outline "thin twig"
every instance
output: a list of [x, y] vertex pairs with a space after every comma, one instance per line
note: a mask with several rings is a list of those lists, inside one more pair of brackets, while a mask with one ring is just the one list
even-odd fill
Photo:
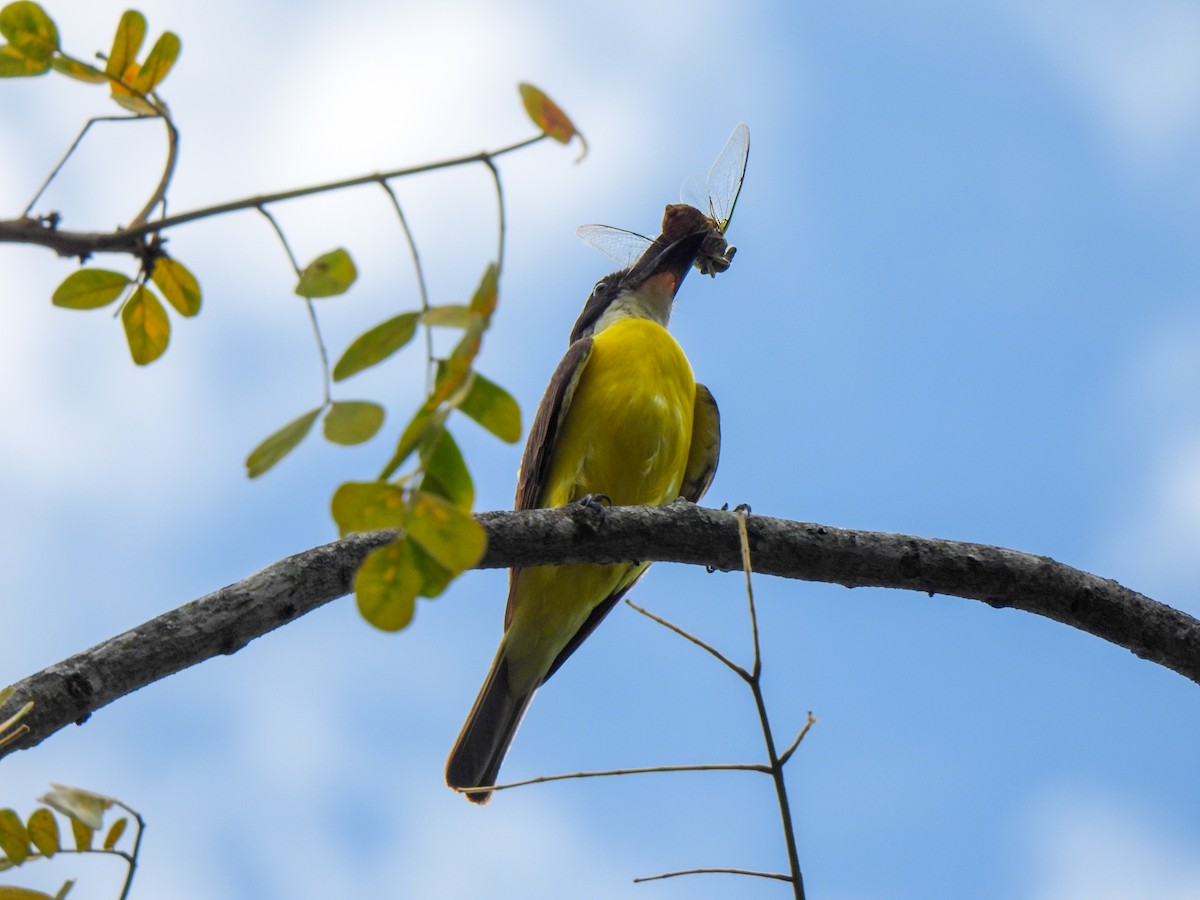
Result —
[[102, 116], [94, 117], [88, 120], [63, 155], [37, 190], [29, 202], [20, 214], [22, 218], [28, 216], [34, 206], [73, 154], [92, 125], [98, 122], [115, 121], [133, 121], [155, 117], [135, 114], [120, 116]]
[[498, 249], [496, 262], [498, 274], [502, 271], [504, 258], [506, 234], [506, 216], [503, 189], [498, 169], [494, 161], [494, 156], [499, 154], [484, 154], [482, 161], [491, 172], [496, 190], [498, 210]]
[[159, 203], [164, 203], [167, 190], [173, 177], [178, 158], [179, 132], [171, 119], [165, 103], [157, 101], [155, 105], [167, 129], [167, 156], [159, 182], [145, 206], [130, 223], [131, 227], [145, 224]]
[[123, 802], [114, 799], [114, 803], [128, 812], [136, 821], [137, 832], [134, 840], [134, 844], [130, 854], [128, 871], [118, 900], [127, 900], [136, 870], [138, 857], [145, 827], [145, 822], [141, 814]]
[[[308, 297], [304, 298], [318, 351], [322, 370], [322, 382], [324, 397], [324, 405], [328, 406], [332, 401], [331, 394], [331, 381], [329, 361], [312, 299]], [[258, 210], [271, 224], [283, 246], [298, 280], [302, 275], [301, 269], [286, 237], [274, 216], [263, 206], [259, 206]]]
[[770, 772], [776, 791], [784, 835], [795, 900], [804, 900], [805, 894], [784, 776], [783, 765], [776, 751], [774, 739], [761, 687], [761, 677], [762, 667], [757, 620], [751, 581], [752, 563], [746, 521], [748, 507], [742, 505], [734, 509], [737, 519], [742, 561], [745, 577], [748, 602], [753, 634], [754, 654], [753, 676], [749, 681], [761, 727], [770, 765]]
[[795, 752], [812, 727], [816, 724], [816, 720], [811, 711], [808, 711], [805, 725], [802, 728], [792, 743], [779, 757], [779, 765], [784, 767]]
[[692, 765], [673, 765], [581, 772], [536, 777], [531, 779], [484, 787], [454, 788], [460, 793], [491, 793], [514, 788], [559, 781], [603, 777], [674, 772], [729, 771], [743, 771], [770, 774], [769, 767], [759, 764], [696, 764]]
[[84, 256], [99, 252], [132, 252], [138, 245], [138, 238], [189, 222], [232, 212], [258, 208], [265, 205], [308, 196], [372, 184], [387, 180], [471, 164], [486, 163], [502, 155], [520, 150], [546, 138], [543, 133], [534, 137], [494, 150], [413, 166], [230, 201], [179, 213], [151, 222], [117, 229], [111, 232], [78, 232], [47, 228], [25, 216], [12, 220], [0, 220], [0, 242], [14, 242], [46, 246], [65, 256]]
[[731, 874], [764, 878], [791, 882], [792, 878], [788, 875], [784, 874], [734, 868], [697, 868], [658, 874], [660, 875], [638, 877], [633, 879], [634, 883], [646, 882], [693, 874]]
[[728, 658], [713, 646], [671, 622], [639, 606], [626, 598], [625, 603], [636, 611], [706, 651], [744, 680], [750, 680], [750, 673], [742, 667]]
[[[395, 192], [386, 180], [380, 180], [379, 184], [388, 195], [402, 227], [413, 260], [422, 312], [427, 313], [429, 309], [428, 293], [424, 272], [413, 234]], [[423, 327], [425, 338], [426, 360], [426, 382], [425, 391], [428, 395], [432, 390], [432, 381], [435, 370], [435, 365], [433, 357], [432, 327], [428, 322], [423, 320]]]
[[758, 624], [751, 580], [751, 563], [749, 541], [746, 525], [746, 517], [749, 512], [749, 507], [743, 503], [734, 510], [737, 517], [742, 561], [748, 602], [753, 642], [753, 663], [752, 672], [753, 676], [756, 680], [761, 672], [761, 656]]

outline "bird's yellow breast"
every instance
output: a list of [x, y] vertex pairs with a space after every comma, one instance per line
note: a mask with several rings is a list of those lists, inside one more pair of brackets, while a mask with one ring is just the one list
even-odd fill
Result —
[[690, 445], [696, 386], [689, 362], [677, 342], [664, 327], [647, 319], [631, 318], [618, 321], [594, 336], [592, 349], [564, 419], [539, 505], [545, 507], [563, 506], [588, 494], [606, 494], [614, 505], [662, 504], [677, 497]]
[[[590, 494], [606, 494], [614, 505], [659, 505], [678, 497], [691, 445], [696, 388], [690, 364], [675, 339], [663, 327], [648, 319], [630, 318], [617, 321], [594, 336], [592, 348], [563, 419], [538, 506], [561, 507]], [[514, 571], [510, 603], [512, 618], [506, 640], [510, 683], [515, 689], [533, 689], [549, 666], [598, 605], [613, 594], [633, 584], [648, 563], [528, 567]]]

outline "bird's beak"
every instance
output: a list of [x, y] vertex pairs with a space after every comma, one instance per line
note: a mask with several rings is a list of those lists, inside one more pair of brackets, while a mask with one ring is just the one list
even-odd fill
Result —
[[668, 299], [673, 298], [687, 273], [692, 267], [709, 232], [704, 229], [686, 235], [663, 248], [657, 240], [631, 268], [620, 287], [624, 290], [636, 291], [648, 288]]

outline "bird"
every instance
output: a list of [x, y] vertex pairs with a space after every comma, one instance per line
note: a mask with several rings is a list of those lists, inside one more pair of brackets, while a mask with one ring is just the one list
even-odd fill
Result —
[[[594, 287], [571, 333], [568, 350], [556, 369], [536, 413], [520, 465], [515, 509], [589, 507], [602, 517], [605, 500], [612, 505], [662, 505], [681, 497], [697, 503], [713, 481], [720, 452], [719, 410], [709, 389], [696, 382], [688, 358], [667, 328], [676, 292], [714, 231], [711, 222], [695, 208], [677, 204], [667, 209], [662, 233], [635, 264], [602, 278]], [[511, 568], [503, 635], [494, 661], [447, 761], [445, 782], [478, 805], [489, 801], [494, 786], [503, 760], [535, 691], [558, 670], [647, 569], [646, 562]]]

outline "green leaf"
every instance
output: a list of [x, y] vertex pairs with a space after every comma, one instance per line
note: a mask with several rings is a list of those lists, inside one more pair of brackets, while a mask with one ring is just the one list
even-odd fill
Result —
[[436, 562], [455, 573], [468, 569], [477, 563], [486, 549], [486, 532], [470, 513], [436, 495], [418, 492], [414, 495], [405, 527], [411, 539], [422, 547]]
[[296, 447], [308, 433], [322, 408], [318, 407], [294, 420], [268, 437], [255, 448], [246, 459], [247, 476], [254, 479], [268, 471]]
[[186, 317], [195, 316], [201, 309], [201, 293], [197, 281], [190, 271], [178, 260], [168, 257], [161, 257], [155, 261], [152, 277], [153, 282], [162, 293], [164, 298], [182, 315]]
[[9, 42], [10, 46], [22, 55], [34, 61], [47, 63], [54, 52], [59, 49], [59, 35], [56, 25], [39, 5], [28, 0], [19, 0], [0, 9], [0, 32]]
[[10, 809], [0, 809], [0, 848], [11, 862], [18, 866], [30, 856], [30, 840], [28, 832], [17, 813]]
[[502, 388], [476, 372], [467, 396], [458, 404], [458, 409], [498, 437], [510, 444], [519, 441], [522, 432], [520, 408], [514, 398]]
[[30, 59], [9, 44], [0, 45], [0, 78], [37, 76], [46, 73], [52, 65], [51, 61]]
[[408, 312], [395, 316], [372, 328], [354, 340], [339, 359], [333, 370], [333, 381], [341, 381], [365, 369], [380, 363], [408, 343], [414, 336], [420, 313]]
[[147, 365], [160, 357], [167, 347], [170, 334], [170, 325], [165, 309], [153, 292], [143, 286], [138, 286], [131, 297], [123, 306], [121, 316], [132, 358], [137, 365]]
[[105, 850], [112, 850], [120, 839], [126, 829], [128, 822], [127, 817], [122, 817], [113, 823], [104, 839], [103, 846]]
[[431, 307], [421, 314], [421, 320], [424, 324], [435, 327], [467, 328], [470, 323], [472, 314], [470, 308], [462, 304], [447, 304]]
[[438, 409], [427, 401], [414, 415], [406, 427], [398, 442], [397, 449], [381, 473], [380, 479], [390, 478], [426, 437], [441, 428], [448, 414], [448, 410]]
[[296, 294], [310, 299], [328, 297], [342, 294], [349, 289], [358, 275], [351, 257], [345, 249], [340, 248], [322, 255], [305, 267], [295, 290]]
[[420, 596], [435, 598], [444, 592], [446, 588], [460, 573], [452, 572], [439, 564], [424, 550], [417, 544], [410, 541], [409, 545], [412, 552], [412, 560], [421, 580]]
[[121, 272], [97, 269], [82, 269], [71, 274], [61, 283], [52, 296], [52, 303], [60, 307], [83, 310], [101, 308], [116, 300], [133, 281]]
[[413, 560], [413, 549], [408, 540], [400, 540], [370, 552], [360, 567], [355, 577], [356, 602], [360, 612], [367, 621], [376, 627], [388, 631], [397, 631], [407, 626], [413, 617], [416, 599], [422, 587], [422, 577]]
[[136, 66], [136, 57], [142, 45], [146, 30], [146, 21], [143, 15], [135, 10], [127, 10], [120, 19], [110, 54], [106, 62], [105, 71], [108, 76], [119, 79], [124, 78], [131, 66]]
[[68, 817], [73, 822], [77, 822], [93, 831], [102, 827], [103, 813], [112, 806], [114, 801], [110, 798], [88, 790], [52, 783], [53, 790], [38, 800], [44, 804]]
[[135, 90], [143, 94], [149, 94], [166, 77], [179, 55], [181, 44], [179, 37], [170, 31], [163, 33], [153, 47], [141, 66], [133, 84]]
[[27, 822], [27, 831], [32, 842], [41, 854], [47, 858], [53, 857], [61, 848], [59, 828], [55, 817], [48, 809], [39, 808], [30, 815]]
[[407, 511], [403, 493], [396, 485], [381, 481], [369, 482], [347, 482], [340, 485], [335, 492], [331, 504], [332, 515], [339, 528], [339, 536], [344, 536], [353, 532], [363, 532], [402, 527], [406, 519]]
[[54, 70], [69, 77], [88, 83], [106, 83], [108, 80], [104, 73], [95, 67], [74, 58], [60, 54], [53, 57], [50, 64]]
[[60, 889], [54, 896], [53, 900], [65, 900], [76, 881], [70, 878], [69, 880], [65, 881]]
[[471, 476], [457, 443], [448, 430], [443, 429], [438, 436], [425, 442], [420, 449], [424, 473], [419, 490], [443, 497], [462, 509], [471, 510], [475, 494]]
[[333, 403], [324, 420], [324, 434], [329, 441], [343, 445], [355, 445], [367, 441], [377, 433], [384, 420], [384, 408], [377, 403], [366, 401], [338, 401]]
[[448, 402], [456, 406], [465, 396], [472, 374], [471, 365], [478, 354], [482, 344], [482, 335], [486, 325], [481, 317], [473, 317], [471, 324], [452, 351], [447, 359], [439, 362], [434, 389], [426, 403], [437, 403]]

